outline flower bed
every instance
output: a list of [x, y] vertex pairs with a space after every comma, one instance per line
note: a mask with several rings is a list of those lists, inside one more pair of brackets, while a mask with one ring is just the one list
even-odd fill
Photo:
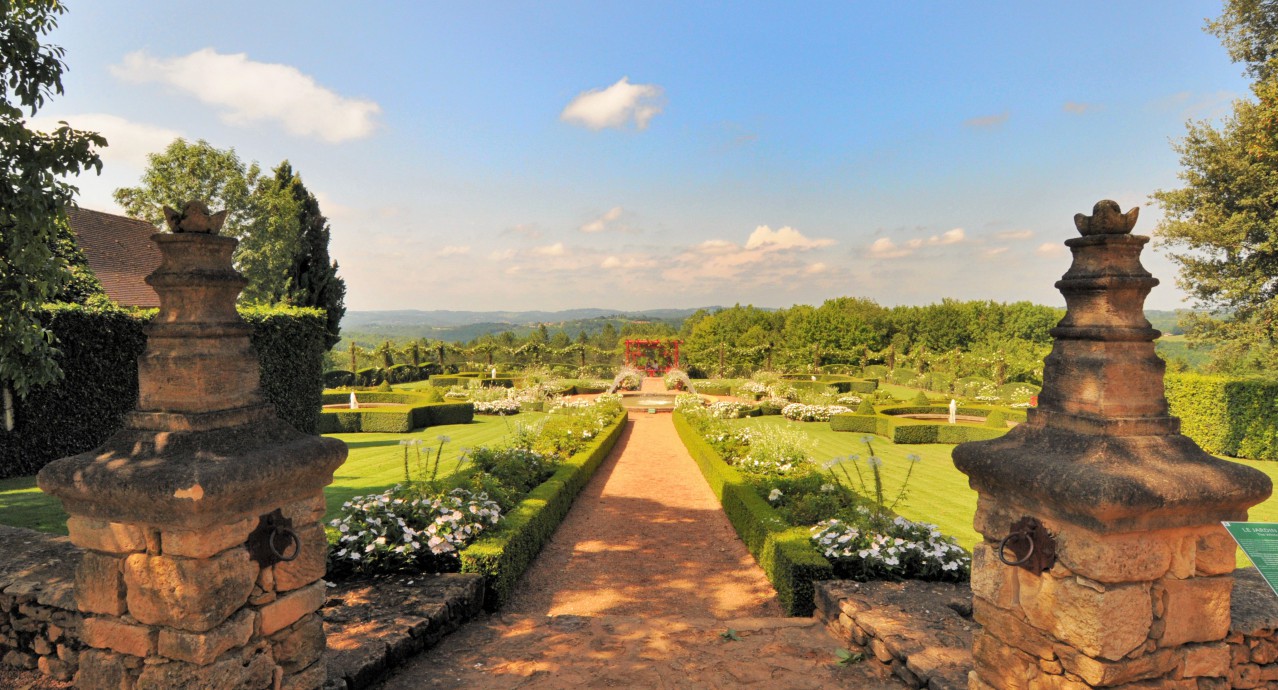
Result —
[[829, 421], [832, 415], [853, 412], [850, 408], [839, 405], [817, 405], [798, 403], [791, 403], [782, 408], [781, 415], [790, 420], [808, 422], [819, 421], [824, 422]]

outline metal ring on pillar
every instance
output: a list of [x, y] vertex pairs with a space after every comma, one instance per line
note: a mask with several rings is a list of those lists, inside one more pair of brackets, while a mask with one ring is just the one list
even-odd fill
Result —
[[[1019, 566], [1024, 564], [1033, 556], [1035, 548], [1033, 540], [1028, 532], [1013, 532], [1002, 539], [999, 543], [997, 551], [997, 555], [1000, 561], [1009, 566]], [[1022, 557], [1017, 560], [1011, 560], [1007, 557], [1005, 552], [1008, 544], [1015, 537], [1019, 537], [1025, 540], [1028, 545], [1028, 552]]]
[[[272, 554], [282, 562], [288, 562], [296, 559], [300, 552], [301, 543], [299, 535], [293, 530], [287, 527], [276, 526], [267, 540], [267, 544]], [[276, 537], [280, 535], [284, 535], [292, 545], [291, 553], [285, 555], [288, 549], [287, 544], [284, 551], [277, 549], [275, 543]]]

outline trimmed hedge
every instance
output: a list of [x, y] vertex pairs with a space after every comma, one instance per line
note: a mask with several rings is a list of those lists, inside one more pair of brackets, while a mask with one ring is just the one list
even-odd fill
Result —
[[1181, 418], [1182, 431], [1208, 452], [1234, 457], [1269, 460], [1278, 460], [1278, 381], [1260, 378], [1237, 378], [1187, 373], [1168, 373], [1165, 378], [1165, 387], [1171, 414]]
[[[829, 422], [831, 430], [859, 433], [871, 433], [886, 437], [899, 444], [940, 443], [952, 444], [996, 438], [1006, 433], [1008, 428], [993, 428], [909, 419], [896, 417], [908, 414], [948, 414], [948, 407], [930, 406], [889, 407], [872, 416], [850, 413], [832, 415]], [[998, 411], [1008, 419], [1024, 421], [1026, 417], [1024, 411], [984, 407], [960, 407], [956, 410], [959, 415], [986, 417]]]
[[711, 446], [694, 431], [682, 413], [674, 412], [674, 423], [677, 432], [722, 506], [728, 518], [777, 591], [780, 603], [789, 616], [810, 616], [815, 606], [813, 581], [834, 579], [834, 568], [811, 543], [808, 528], [791, 526], [750, 486], [736, 469], [728, 465]]
[[852, 392], [863, 393], [872, 393], [878, 388], [878, 381], [874, 379], [864, 379], [843, 375], [825, 374], [816, 376], [814, 382], [811, 375], [789, 375], [783, 376], [783, 380], [797, 388], [807, 388], [817, 390], [832, 386], [840, 394]]
[[[134, 408], [137, 398], [137, 359], [145, 349], [145, 330], [156, 311], [62, 304], [46, 306], [43, 322], [56, 338], [59, 354], [55, 357], [64, 374], [62, 381], [34, 391], [25, 399], [15, 401], [15, 429], [9, 433], [0, 428], [0, 478], [35, 475], [49, 461], [90, 450], [103, 442], [123, 425], [123, 416]], [[278, 308], [240, 308], [240, 315], [254, 328], [250, 338], [259, 358], [262, 392], [282, 418], [303, 432], [314, 433], [319, 415], [326, 327], [323, 310], [282, 306]]]
[[627, 415], [621, 415], [611, 427], [584, 449], [564, 461], [552, 477], [531, 491], [523, 501], [504, 517], [495, 531], [486, 533], [460, 552], [461, 571], [485, 575], [486, 591], [484, 599], [486, 608], [496, 610], [508, 602], [520, 578], [566, 516], [575, 498], [615, 445], [626, 425]]
[[[473, 404], [469, 402], [435, 402], [429, 395], [406, 392], [392, 392], [362, 391], [356, 393], [358, 400], [371, 403], [391, 403], [405, 406], [394, 408], [377, 408], [348, 410], [323, 410], [319, 418], [319, 433], [406, 433], [415, 429], [454, 424], [465, 424], [473, 421]], [[322, 405], [349, 403], [350, 392], [325, 392], [322, 397]]]

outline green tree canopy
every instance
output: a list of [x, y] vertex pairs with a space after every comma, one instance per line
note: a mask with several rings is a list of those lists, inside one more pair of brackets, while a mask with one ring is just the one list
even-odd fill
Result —
[[55, 351], [52, 334], [40, 324], [39, 305], [56, 298], [70, 279], [67, 259], [58, 252], [59, 222], [65, 222], [66, 208], [72, 203], [76, 189], [64, 179], [90, 169], [101, 171], [101, 160], [95, 148], [105, 146], [107, 141], [97, 134], [77, 131], [64, 124], [52, 132], [29, 130], [25, 119], [43, 107], [50, 96], [62, 93], [63, 48], [42, 42], [66, 9], [56, 1], [39, 2], [0, 2], [0, 170], [4, 176], [0, 186], [0, 380], [7, 399], [11, 390], [24, 398], [32, 389], [59, 380], [61, 373], [54, 359]]

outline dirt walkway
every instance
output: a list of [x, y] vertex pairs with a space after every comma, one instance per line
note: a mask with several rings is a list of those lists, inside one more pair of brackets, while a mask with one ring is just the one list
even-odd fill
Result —
[[769, 687], [808, 688], [837, 687], [900, 688], [895, 679], [884, 679], [877, 663], [840, 667], [833, 653], [838, 644], [812, 619], [783, 618], [772, 587], [745, 548], [674, 431], [670, 415], [635, 412], [618, 445], [577, 500], [568, 517], [521, 582], [515, 600], [499, 614], [470, 624], [425, 655], [408, 662], [383, 687], [387, 690], [414, 688], [725, 687], [756, 683]]

